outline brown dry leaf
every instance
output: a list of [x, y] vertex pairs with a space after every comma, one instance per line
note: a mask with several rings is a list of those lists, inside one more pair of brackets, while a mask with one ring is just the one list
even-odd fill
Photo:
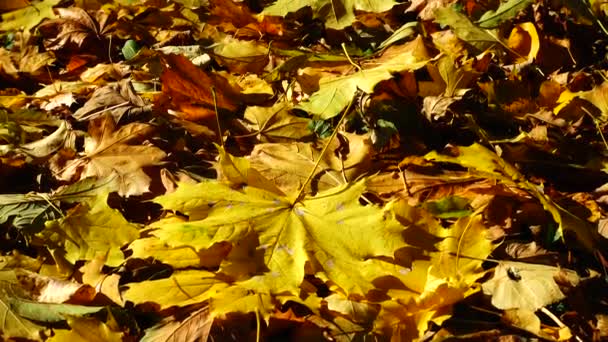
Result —
[[297, 117], [289, 113], [289, 106], [283, 102], [279, 102], [271, 107], [262, 107], [250, 106], [245, 111], [244, 118], [247, 122], [246, 125], [255, 132], [258, 139], [263, 142], [272, 142], [291, 141], [310, 138], [313, 136], [313, 132], [308, 129], [311, 119], [305, 118]]
[[72, 43], [79, 47], [83, 46], [87, 39], [95, 41], [100, 41], [107, 28], [106, 24], [108, 17], [103, 11], [98, 12], [96, 20], [89, 15], [84, 9], [76, 7], [58, 8], [56, 10], [60, 18], [47, 21], [37, 27], [45, 38], [44, 43], [46, 48], [50, 50], [58, 50], [64, 48], [67, 44]]
[[596, 316], [595, 316], [597, 320], [596, 329], [601, 337], [608, 337], [608, 315], [604, 314], [596, 314]]
[[205, 306], [189, 314], [187, 317], [183, 318], [183, 314], [180, 314], [180, 318], [171, 316], [164, 319], [160, 322], [152, 327], [146, 330], [143, 340], [150, 341], [179, 342], [186, 342], [207, 341], [214, 319], [210, 314], [208, 306]]
[[89, 303], [95, 296], [95, 291], [90, 285], [82, 284], [67, 280], [62, 280], [51, 277], [43, 276], [37, 273], [24, 270], [16, 270], [16, 275], [21, 287], [26, 290], [34, 300], [44, 303], [55, 303], [59, 304], [68, 302], [73, 303]]
[[443, 171], [438, 174], [426, 174], [404, 169], [403, 171], [385, 172], [370, 176], [368, 179], [368, 190], [384, 197], [389, 197], [395, 195], [406, 197], [410, 200], [409, 204], [413, 205], [430, 200], [438, 200], [450, 196], [459, 196], [473, 199], [481, 196], [484, 194], [494, 194], [501, 190], [490, 181], [483, 180], [478, 177], [465, 172], [455, 171]]
[[14, 49], [10, 51], [0, 47], [0, 70], [9, 75], [17, 77], [19, 72], [37, 75], [47, 70], [44, 68], [50, 65], [56, 60], [54, 54], [48, 51], [40, 52], [39, 47], [30, 41], [30, 33], [20, 33], [17, 39], [19, 50]]
[[79, 78], [84, 82], [90, 83], [99, 82], [103, 80], [121, 80], [127, 76], [131, 70], [131, 66], [127, 65], [123, 63], [116, 63], [108, 64], [100, 63], [84, 71], [80, 74]]
[[515, 259], [527, 258], [545, 255], [549, 254], [549, 251], [540, 246], [534, 241], [529, 243], [511, 242], [506, 246], [505, 251], [506, 253]]
[[142, 123], [131, 123], [116, 130], [116, 126], [111, 116], [107, 115], [90, 122], [89, 130], [91, 136], [85, 140], [85, 151], [79, 159], [69, 160], [63, 168], [56, 166], [57, 171], [56, 177], [62, 180], [82, 179], [93, 176], [102, 177], [113, 175], [117, 177], [118, 187], [118, 193], [123, 196], [139, 195], [148, 191], [151, 179], [141, 168], [158, 164], [165, 156], [165, 152], [156, 147], [149, 145], [129, 145], [129, 143], [135, 143], [148, 137], [154, 130], [152, 126]]
[[418, 16], [421, 20], [435, 20], [435, 10], [439, 8], [443, 8], [451, 6], [454, 3], [459, 2], [456, 0], [413, 0], [410, 5], [406, 12], [419, 11]]
[[162, 87], [163, 93], [169, 97], [172, 105], [182, 112], [180, 116], [185, 119], [194, 121], [209, 118], [215, 116], [215, 111], [214, 107], [216, 103], [219, 110], [234, 111], [238, 108], [237, 94], [240, 90], [235, 89], [222, 77], [216, 74], [206, 72], [196, 66], [185, 57], [178, 55], [169, 54], [162, 57], [164, 70], [161, 76]]
[[[311, 172], [322, 150], [311, 143], [296, 142], [289, 144], [274, 143], [260, 144], [256, 145], [250, 156], [251, 167], [257, 170], [267, 179], [272, 181], [285, 193], [294, 193], [301, 187]], [[368, 136], [348, 133], [342, 133], [345, 139], [342, 143], [336, 139], [332, 141], [328, 151], [322, 159], [311, 181], [308, 186], [315, 191], [320, 191], [353, 181], [365, 173], [370, 171], [372, 146]]]
[[80, 121], [88, 121], [96, 119], [109, 112], [117, 124], [124, 115], [132, 116], [152, 111], [152, 106], [144, 101], [141, 97], [137, 95], [129, 79], [124, 79], [117, 83], [107, 85], [96, 90], [85, 104], [73, 114], [73, 117]]

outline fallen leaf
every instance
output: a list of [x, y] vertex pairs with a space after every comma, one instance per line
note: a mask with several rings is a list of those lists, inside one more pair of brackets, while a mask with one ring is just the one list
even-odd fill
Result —
[[[565, 296], [554, 279], [560, 270], [556, 267], [537, 264], [530, 264], [515, 262], [508, 262], [504, 261], [499, 263], [495, 269], [493, 278], [482, 284], [482, 288], [485, 294], [492, 296], [492, 304], [496, 307], [503, 310], [518, 309], [534, 311], [563, 299]], [[567, 271], [573, 273], [573, 271]]]
[[119, 123], [121, 119], [124, 115], [133, 116], [151, 111], [152, 106], [148, 104], [139, 96], [135, 92], [131, 83], [127, 78], [117, 83], [105, 86], [98, 89], [94, 92], [86, 103], [73, 114], [73, 117], [80, 121], [87, 121], [94, 120], [108, 113], [110, 113], [116, 123]]
[[71, 330], [54, 330], [54, 336], [48, 340], [50, 341], [57, 342], [63, 341], [86, 342], [119, 342], [123, 341], [123, 332], [114, 331], [106, 324], [94, 318], [70, 317], [67, 321]]
[[[287, 198], [247, 186], [242, 191], [235, 191], [220, 183], [206, 182], [193, 186], [182, 186], [174, 193], [160, 197], [156, 200], [167, 209], [181, 210], [184, 203], [195, 201], [202, 204], [213, 203], [208, 209], [208, 215], [204, 220], [166, 225], [154, 233], [159, 239], [172, 246], [189, 245], [196, 249], [211, 247], [216, 242], [227, 241], [236, 244], [252, 229], [258, 233], [259, 239], [258, 249], [264, 254], [263, 263], [269, 270], [240, 283], [244, 287], [264, 292], [279, 293], [284, 291], [295, 292], [304, 278], [306, 262], [313, 264], [317, 272], [321, 272], [346, 292], [364, 294], [374, 288], [369, 279], [400, 272], [398, 267], [371, 257], [391, 257], [400, 244], [401, 228], [393, 226], [384, 217], [382, 211], [371, 206], [363, 207], [358, 204], [358, 199], [365, 186], [361, 181], [354, 186], [335, 188], [302, 201], [294, 206]], [[328, 231], [322, 227], [336, 224], [342, 229]], [[187, 193], [196, 194], [196, 200], [192, 196], [185, 202]], [[372, 237], [379, 233], [383, 238], [377, 241]], [[387, 234], [393, 235], [394, 239], [386, 239]], [[365, 220], [365, 225], [360, 225], [361, 220]]]
[[29, 4], [26, 7], [2, 14], [2, 19], [0, 23], [0, 31], [7, 31], [23, 29], [23, 30], [28, 31], [39, 24], [43, 20], [47, 18], [55, 18], [55, 14], [53, 11], [53, 7], [59, 4], [60, 0], [46, 0]]
[[209, 314], [209, 308], [205, 306], [187, 315], [188, 317], [180, 319], [173, 317], [167, 318], [150, 328], [146, 329], [145, 334], [140, 341], [144, 342], [162, 341], [169, 342], [186, 342], [207, 341], [209, 334], [214, 319]]
[[184, 113], [183, 118], [194, 121], [211, 117], [214, 118], [215, 112], [214, 106], [217, 104], [218, 109], [222, 109], [228, 111], [235, 111], [238, 106], [236, 95], [239, 90], [235, 89], [222, 77], [218, 75], [207, 73], [194, 65], [185, 57], [177, 55], [170, 54], [162, 57], [163, 65], [163, 71], [161, 78], [163, 93], [167, 95], [171, 100], [172, 105]]
[[495, 11], [491, 10], [486, 12], [477, 20], [476, 24], [483, 28], [495, 28], [505, 21], [515, 18], [520, 12], [524, 10], [529, 6], [535, 2], [532, 0], [508, 0], [500, 3], [499, 7]]
[[306, 118], [297, 117], [289, 113], [289, 108], [286, 103], [278, 102], [271, 107], [262, 107], [250, 106], [245, 111], [244, 118], [247, 122], [247, 126], [256, 133], [259, 140], [263, 142], [281, 142], [288, 141], [311, 138], [313, 133], [307, 128], [310, 124], [311, 120]]
[[458, 37], [472, 46], [479, 51], [483, 51], [490, 48], [495, 45], [500, 45], [501, 40], [498, 36], [498, 32], [494, 30], [484, 29], [479, 27], [472, 23], [470, 19], [465, 14], [457, 12], [453, 7], [448, 7], [440, 8], [435, 11], [435, 21], [440, 24], [450, 26]]
[[392, 78], [394, 73], [410, 70], [415, 70], [424, 66], [428, 61], [428, 55], [424, 55], [422, 42], [419, 38], [411, 42], [400, 46], [394, 45], [389, 48], [384, 52], [383, 56], [376, 61], [371, 61], [370, 64], [378, 66], [367, 69], [363, 69], [350, 75], [338, 77], [334, 76], [321, 79], [319, 85], [319, 90], [310, 96], [308, 100], [300, 103], [297, 107], [305, 111], [322, 119], [329, 119], [339, 114], [349, 103], [359, 89], [364, 92], [369, 93], [373, 93], [375, 86], [380, 82]]
[[142, 194], [149, 190], [150, 178], [141, 168], [155, 165], [165, 157], [165, 153], [156, 147], [149, 145], [131, 145], [127, 144], [143, 140], [155, 131], [152, 126], [141, 123], [132, 123], [117, 129], [112, 116], [106, 115], [90, 122], [90, 128], [91, 136], [85, 140], [85, 150], [80, 158], [67, 161], [66, 165], [58, 171], [57, 177], [64, 180], [81, 179], [93, 176], [100, 177], [115, 175], [117, 178], [119, 194], [125, 196]]
[[121, 248], [139, 237], [137, 226], [125, 220], [123, 216], [115, 209], [110, 208], [106, 202], [106, 196], [99, 195], [91, 205], [81, 204], [72, 209], [66, 216], [60, 219], [46, 222], [46, 228], [39, 235], [44, 238], [48, 239], [49, 247], [65, 250], [65, 257], [69, 262], [74, 263], [79, 260], [93, 260], [100, 254], [107, 255], [106, 265], [117, 266], [125, 259]]
[[[320, 155], [321, 149], [314, 144], [297, 142], [292, 144], [270, 143], [256, 145], [249, 158], [252, 168], [261, 173], [265, 178], [270, 180], [285, 193], [297, 191], [308, 178]], [[344, 141], [340, 142], [336, 140], [332, 141], [329, 148], [331, 152], [324, 155], [314, 173], [309, 186], [313, 191], [325, 190], [351, 181], [368, 172], [371, 166], [371, 153], [372, 149], [371, 142], [368, 137], [344, 132]]]
[[313, 2], [302, 0], [297, 1], [283, 0], [278, 0], [270, 6], [265, 8], [262, 12], [263, 15], [285, 16], [291, 12], [295, 12], [304, 7], [311, 6], [316, 17], [323, 19], [327, 27], [335, 29], [342, 29], [355, 21], [355, 10], [370, 12], [382, 12], [390, 10], [396, 3], [391, 0], [387, 1], [377, 0], [368, 1], [352, 0], [344, 0], [333, 2], [328, 0], [324, 0]]
[[[62, 49], [71, 43], [78, 47], [82, 47], [86, 41], [93, 46], [103, 40], [103, 35], [109, 27], [104, 25], [106, 25], [107, 16], [103, 11], [97, 12], [97, 18], [91, 17], [84, 9], [77, 7], [72, 7], [68, 8], [56, 8], [59, 18], [46, 21], [38, 27], [45, 39], [45, 45], [48, 50], [58, 50]], [[103, 51], [103, 46], [101, 46], [100, 52]]]

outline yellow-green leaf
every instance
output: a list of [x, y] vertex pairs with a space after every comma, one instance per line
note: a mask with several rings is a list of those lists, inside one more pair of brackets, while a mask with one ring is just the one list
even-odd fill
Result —
[[61, 0], [45, 0], [40, 2], [31, 2], [26, 7], [10, 12], [2, 14], [2, 19], [0, 22], [0, 31], [20, 30], [22, 29], [26, 31], [39, 24], [44, 18], [54, 18], [53, 6], [57, 5]]
[[424, 66], [429, 58], [420, 52], [422, 42], [419, 39], [414, 41], [400, 46], [391, 46], [385, 53], [382, 58], [373, 63], [374, 67], [367, 69], [363, 69], [350, 75], [338, 77], [334, 76], [324, 78], [320, 80], [319, 90], [313, 94], [307, 101], [299, 104], [297, 107], [323, 119], [329, 119], [339, 114], [348, 104], [352, 99], [358, 89], [367, 93], [373, 93], [375, 86], [382, 81], [393, 78], [393, 73], [409, 70], [415, 70]]

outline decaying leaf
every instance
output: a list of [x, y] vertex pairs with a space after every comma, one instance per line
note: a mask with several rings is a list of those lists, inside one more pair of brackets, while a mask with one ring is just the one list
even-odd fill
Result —
[[141, 341], [149, 342], [162, 340], [168, 342], [188, 342], [203, 341], [207, 340], [211, 326], [213, 322], [213, 318], [209, 314], [209, 308], [205, 306], [191, 313], [186, 318], [179, 320], [173, 317], [162, 322], [146, 330], [146, 334], [143, 336]]

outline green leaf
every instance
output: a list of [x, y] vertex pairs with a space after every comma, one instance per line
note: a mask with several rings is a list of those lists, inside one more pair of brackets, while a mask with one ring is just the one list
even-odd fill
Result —
[[383, 41], [378, 47], [378, 49], [382, 49], [387, 47], [403, 39], [408, 38], [414, 35], [416, 31], [415, 29], [418, 24], [417, 20], [412, 22], [409, 22], [403, 25], [392, 33], [390, 37]]
[[88, 178], [77, 182], [54, 193], [42, 193], [12, 194], [0, 195], [0, 225], [10, 221], [13, 226], [18, 229], [24, 229], [26, 233], [35, 233], [42, 229], [45, 221], [55, 220], [62, 216], [59, 207], [59, 201], [69, 203], [81, 202], [88, 201], [95, 198], [99, 192], [108, 182], [107, 180], [98, 180], [94, 178]]
[[14, 228], [26, 230], [26, 232], [36, 232], [43, 228], [45, 221], [56, 219], [60, 217], [60, 213], [57, 208], [50, 199], [38, 194], [8, 194], [4, 195], [0, 195], [0, 225], [9, 222]]
[[128, 40], [127, 40], [122, 48], [122, 53], [126, 60], [129, 60], [136, 56], [141, 48], [135, 40], [130, 39]]
[[90, 306], [67, 304], [41, 303], [31, 301], [15, 297], [8, 298], [8, 302], [13, 310], [22, 317], [40, 322], [60, 322], [64, 321], [71, 316], [83, 316], [99, 312], [105, 308], [102, 306]]
[[530, 5], [536, 1], [532, 0], [509, 0], [505, 2], [502, 2], [496, 11], [491, 10], [484, 13], [480, 19], [476, 22], [480, 27], [485, 28], [493, 28], [497, 27], [502, 23], [508, 20], [512, 19], [518, 14], [525, 9]]
[[430, 212], [435, 216], [441, 218], [459, 218], [469, 216], [472, 212], [469, 206], [469, 201], [468, 199], [456, 196], [450, 196], [437, 201], [430, 201], [424, 203], [424, 208]]
[[24, 318], [17, 314], [11, 306], [9, 300], [10, 298], [14, 296], [14, 285], [6, 281], [0, 281], [0, 317], [2, 317], [0, 324], [0, 336], [5, 340], [11, 338], [21, 338], [31, 340], [40, 340], [40, 333], [43, 329], [43, 328]]
[[328, 138], [332, 133], [332, 127], [330, 123], [324, 120], [311, 120], [308, 125], [307, 128], [312, 131], [320, 138]]
[[455, 34], [461, 39], [477, 49], [483, 51], [500, 42], [496, 31], [483, 29], [473, 24], [467, 16], [458, 12], [452, 7], [445, 7], [435, 11], [436, 18], [435, 21], [442, 25], [449, 26], [453, 29]]

